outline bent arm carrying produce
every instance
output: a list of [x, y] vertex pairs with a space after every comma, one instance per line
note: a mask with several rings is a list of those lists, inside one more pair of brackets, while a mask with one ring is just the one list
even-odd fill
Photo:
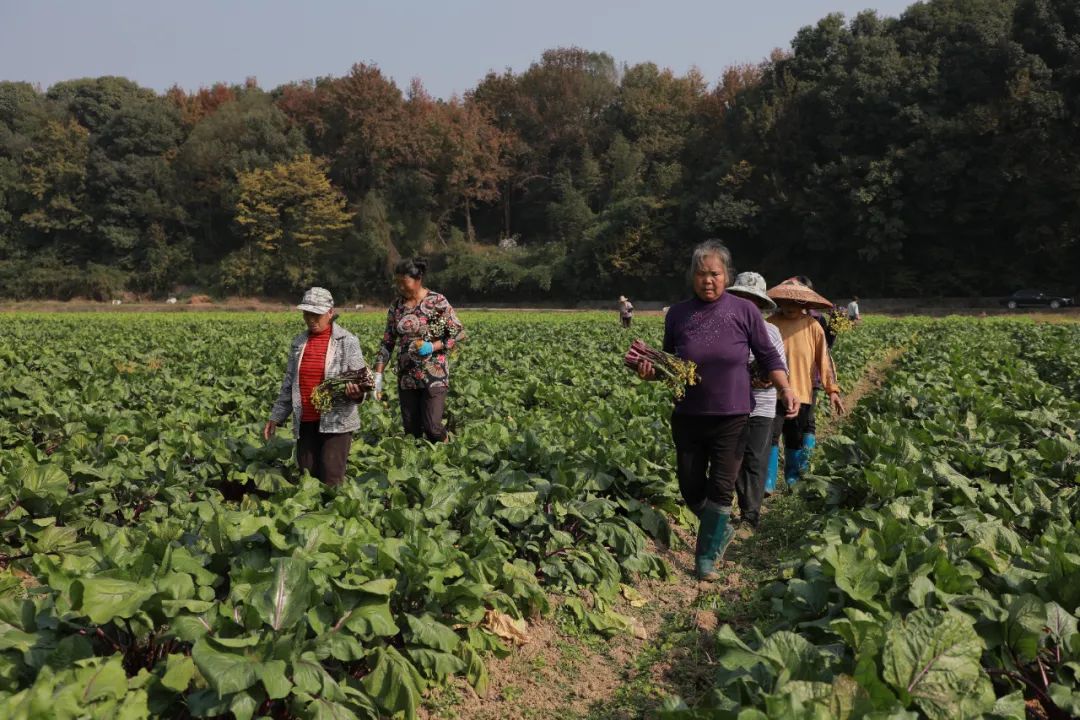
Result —
[[681, 359], [674, 355], [650, 347], [641, 340], [635, 340], [625, 355], [624, 360], [625, 365], [632, 370], [637, 371], [642, 361], [651, 363], [660, 381], [670, 388], [675, 398], [680, 399], [685, 395], [686, 387], [696, 385], [698, 381], [696, 364], [691, 361]]

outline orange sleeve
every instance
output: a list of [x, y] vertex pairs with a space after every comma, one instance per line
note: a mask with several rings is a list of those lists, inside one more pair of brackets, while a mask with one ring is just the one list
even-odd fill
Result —
[[815, 360], [819, 375], [828, 395], [834, 392], [840, 393], [840, 389], [835, 378], [824, 332], [819, 323], [815, 322], [811, 325], [813, 335]]

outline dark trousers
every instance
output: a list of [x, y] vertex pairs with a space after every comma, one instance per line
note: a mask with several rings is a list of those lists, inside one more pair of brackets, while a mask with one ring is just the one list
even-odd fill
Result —
[[798, 415], [792, 418], [784, 418], [783, 414], [778, 408], [778, 414], [773, 427], [773, 434], [772, 445], [778, 445], [781, 435], [783, 435], [785, 451], [789, 452], [802, 448], [802, 435], [814, 432], [814, 404], [800, 404]]
[[305, 470], [328, 485], [337, 486], [343, 482], [353, 433], [323, 433], [319, 431], [319, 422], [301, 422], [296, 449], [297, 464], [301, 470]]
[[632, 317], [628, 316], [621, 316], [621, 322], [623, 328], [630, 328], [632, 321]]
[[408, 434], [418, 438], [422, 436], [433, 442], [444, 441], [448, 435], [443, 423], [447, 387], [442, 386], [415, 390], [399, 389], [399, 401], [404, 431]]
[[774, 418], [751, 416], [747, 422], [745, 432], [745, 446], [742, 458], [742, 463], [736, 484], [738, 503], [742, 518], [754, 521], [758, 518], [763, 499], [768, 457], [770, 451], [772, 430]]
[[746, 415], [730, 416], [694, 416], [675, 413], [671, 418], [672, 434], [676, 450], [677, 472], [681, 494], [684, 500], [692, 510], [700, 508], [706, 500], [716, 503], [726, 510], [730, 508], [734, 495], [735, 485], [744, 453]]

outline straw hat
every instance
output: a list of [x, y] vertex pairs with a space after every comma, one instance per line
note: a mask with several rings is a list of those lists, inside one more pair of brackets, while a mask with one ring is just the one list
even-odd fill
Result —
[[755, 272], [743, 272], [736, 277], [734, 283], [727, 291], [753, 301], [765, 309], [776, 309], [776, 304], [766, 293], [767, 284], [763, 277]]
[[767, 294], [773, 300], [779, 302], [787, 301], [796, 303], [808, 309], [827, 309], [833, 307], [832, 303], [803, 284], [789, 280], [770, 289]]

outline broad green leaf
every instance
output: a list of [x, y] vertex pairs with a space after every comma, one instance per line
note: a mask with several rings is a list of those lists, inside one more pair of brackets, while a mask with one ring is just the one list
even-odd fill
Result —
[[155, 594], [155, 589], [146, 581], [138, 582], [106, 577], [89, 577], [73, 582], [72, 587], [72, 597], [78, 598], [76, 608], [82, 612], [95, 624], [103, 625], [117, 618], [130, 618], [138, 612], [144, 602]]
[[442, 682], [446, 677], [463, 672], [466, 668], [466, 663], [458, 657], [452, 654], [423, 647], [410, 646], [405, 649], [408, 656], [427, 678]]
[[1046, 606], [1046, 624], [1058, 647], [1069, 648], [1072, 638], [1078, 633], [1078, 620], [1055, 602], [1048, 602]]
[[387, 637], [397, 635], [400, 631], [393, 618], [389, 604], [389, 600], [384, 597], [370, 596], [361, 600], [337, 622], [336, 627], [345, 627], [365, 640], [369, 640], [378, 637]]
[[262, 620], [276, 631], [290, 628], [302, 619], [310, 604], [313, 587], [309, 575], [309, 565], [299, 558], [283, 558], [273, 559], [274, 572], [270, 585], [261, 592], [252, 596], [251, 603], [257, 610]]
[[1030, 595], [1024, 595], [1013, 598], [1008, 607], [1008, 617], [1005, 623], [1005, 640], [1013, 654], [1023, 660], [1033, 661], [1039, 652], [1044, 635], [1044, 629], [1047, 625], [1046, 604], [1037, 597]]
[[[980, 662], [983, 645], [967, 616], [952, 611], [918, 610], [903, 618], [897, 618], [888, 626], [882, 657], [884, 679], [904, 698], [910, 698], [931, 720], [954, 720], [965, 715], [971, 701], [978, 700], [981, 691], [980, 682], [983, 678]], [[978, 711], [985, 712], [991, 709], [992, 703]]]
[[19, 488], [19, 496], [21, 500], [35, 499], [46, 500], [56, 503], [63, 501], [68, 495], [69, 478], [60, 468], [53, 464], [45, 464], [34, 466], [24, 466], [13, 471], [9, 477], [14, 486]]
[[1074, 717], [1080, 717], [1080, 691], [1057, 683], [1051, 683], [1048, 694], [1055, 704], [1063, 711]]
[[375, 700], [383, 710], [391, 714], [402, 712], [407, 720], [414, 720], [425, 685], [424, 681], [414, 666], [393, 647], [377, 648], [373, 656], [373, 664], [371, 672], [362, 680], [363, 687]]
[[418, 617], [406, 614], [406, 618], [409, 628], [409, 637], [412, 644], [431, 648], [447, 653], [452, 653], [457, 647], [460, 641], [456, 633], [450, 628], [428, 615]]
[[272, 699], [280, 699], [288, 696], [293, 685], [286, 677], [286, 663], [281, 660], [273, 660], [262, 663], [258, 671], [260, 680], [266, 690], [267, 696]]
[[196, 642], [193, 647], [191, 656], [202, 675], [218, 693], [222, 697], [229, 694], [244, 691], [259, 681], [259, 664], [245, 656], [237, 653], [220, 651], [213, 646], [213, 641], [206, 637]]
[[190, 656], [175, 654], [170, 654], [167, 659], [166, 666], [166, 671], [162, 678], [162, 685], [169, 689], [179, 692], [185, 692], [195, 673], [195, 664]]
[[128, 687], [127, 677], [119, 655], [106, 660], [97, 659], [81, 661], [87, 665], [76, 671], [76, 679], [78, 684], [80, 696], [83, 702], [89, 703], [106, 698], [119, 699], [126, 694]]

